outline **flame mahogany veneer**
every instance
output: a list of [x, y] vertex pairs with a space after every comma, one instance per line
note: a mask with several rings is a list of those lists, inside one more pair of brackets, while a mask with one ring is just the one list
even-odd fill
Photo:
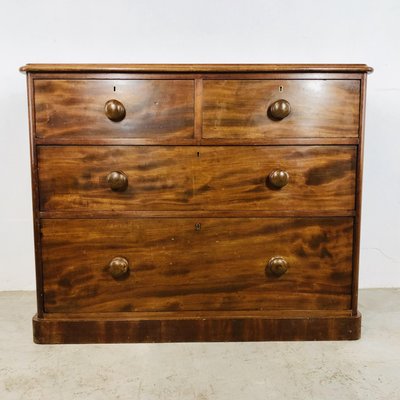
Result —
[[130, 65], [29, 64], [20, 69], [27, 74], [30, 126], [37, 291], [37, 314], [32, 318], [35, 343], [82, 343], [297, 340], [340, 340], [360, 338], [361, 318], [357, 308], [360, 220], [366, 77], [372, 69], [362, 64], [328, 65]]

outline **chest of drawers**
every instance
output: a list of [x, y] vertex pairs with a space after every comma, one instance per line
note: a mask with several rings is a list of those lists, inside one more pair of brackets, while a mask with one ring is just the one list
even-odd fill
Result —
[[34, 339], [37, 343], [76, 343], [359, 339], [361, 317], [357, 305], [363, 133], [367, 73], [372, 69], [364, 65], [64, 65], [29, 64], [20, 69], [27, 73], [30, 129], [38, 311], [33, 319]]

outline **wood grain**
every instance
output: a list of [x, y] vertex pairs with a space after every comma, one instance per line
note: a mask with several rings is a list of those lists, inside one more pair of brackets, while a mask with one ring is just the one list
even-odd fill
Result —
[[361, 219], [362, 201], [363, 166], [364, 154], [365, 119], [366, 96], [367, 82], [367, 74], [364, 74], [361, 84], [361, 105], [359, 117], [360, 121], [360, 142], [357, 148], [358, 152], [357, 157], [357, 169], [356, 192], [356, 214], [354, 222], [353, 256], [353, 268], [352, 291], [352, 310], [355, 315], [358, 311], [358, 296], [359, 274], [360, 250]]
[[35, 143], [35, 117], [34, 102], [33, 98], [34, 94], [32, 77], [29, 75], [27, 76], [28, 98], [29, 134], [30, 150], [31, 182], [32, 197], [33, 225], [34, 240], [35, 262], [36, 290], [37, 314], [40, 319], [43, 315], [44, 311], [43, 290], [43, 282], [41, 261], [42, 259], [41, 254], [42, 248], [40, 234], [40, 194], [38, 172], [38, 161]]
[[92, 146], [103, 145], [147, 145], [145, 146], [162, 145], [187, 146], [200, 145], [208, 146], [212, 145], [237, 146], [242, 145], [251, 146], [274, 145], [283, 145], [287, 146], [292, 145], [359, 145], [359, 138], [259, 138], [255, 139], [225, 138], [201, 138], [177, 139], [154, 137], [156, 138], [36, 138], [34, 142], [38, 145], [61, 145], [65, 146], [74, 145], [88, 145]]
[[[233, 138], [254, 139], [266, 137], [282, 138], [295, 137], [357, 137], [359, 126], [359, 112], [360, 80], [243, 80], [203, 80], [203, 138]], [[281, 121], [274, 121], [268, 117], [268, 108], [275, 100], [284, 99], [289, 101], [292, 110], [290, 115]]]
[[[78, 320], [79, 319], [87, 320], [90, 319], [111, 319], [116, 320], [139, 319], [157, 320], [162, 319], [180, 319], [203, 318], [222, 318], [237, 317], [241, 318], [248, 315], [249, 311], [234, 310], [224, 311], [206, 311], [202, 310], [186, 311], [178, 311], [174, 311], [138, 312], [131, 313], [123, 312], [114, 312], [110, 313], [104, 312], [96, 312], [92, 313], [88, 312], [80, 313], [71, 312], [67, 313], [61, 313], [53, 312], [44, 314], [43, 318], [49, 320], [60, 320], [69, 318]], [[341, 310], [288, 310], [273, 309], [269, 310], [251, 310], [251, 316], [255, 317], [270, 318], [274, 317], [279, 318], [300, 318], [305, 317], [312, 318], [325, 317], [329, 314], [329, 317], [344, 317], [353, 315], [351, 309]]]
[[159, 72], [79, 72], [75, 71], [69, 72], [57, 72], [29, 72], [29, 76], [34, 80], [118, 80], [185, 80], [208, 79], [215, 79], [220, 80], [231, 79], [235, 80], [239, 79], [252, 80], [256, 79], [265, 80], [273, 79], [304, 80], [361, 80], [364, 74], [361, 72], [315, 72], [309, 71], [308, 73], [298, 72], [277, 71], [271, 72], [171, 72], [165, 73]]
[[[250, 64], [246, 65], [120, 64], [30, 64], [20, 69], [28, 74], [28, 89], [38, 312], [33, 321], [35, 343], [86, 343], [275, 340], [335, 340], [360, 338], [361, 319], [357, 309], [366, 76], [373, 69], [363, 64]], [[104, 179], [110, 171], [123, 169], [130, 176], [127, 192], [111, 192]], [[291, 114], [280, 122], [269, 120], [266, 110], [271, 102], [282, 98], [288, 100], [292, 108]], [[124, 279], [113, 279], [106, 268], [111, 259], [124, 256], [130, 261], [131, 273]], [[122, 122], [112, 122], [104, 115], [104, 103], [111, 99], [121, 100], [128, 112]], [[290, 263], [287, 273], [279, 278], [264, 273], [269, 258], [278, 254]], [[266, 180], [270, 169], [286, 169], [290, 175], [289, 184], [280, 190], [273, 190]]]
[[[263, 218], [166, 218], [162, 219], [99, 220], [93, 219], [42, 220], [43, 263], [45, 312], [107, 312], [217, 310], [326, 309], [350, 309], [351, 299], [353, 218], [289, 218], [285, 219]], [[130, 262], [131, 273], [125, 280], [114, 280], [106, 269], [110, 260], [117, 256], [126, 258]], [[288, 272], [280, 278], [265, 275], [265, 267], [270, 258], [278, 255], [284, 257], [290, 266]], [[199, 231], [194, 224], [202, 224]]]
[[252, 341], [277, 341], [324, 340], [355, 340], [360, 338], [361, 328], [361, 317], [359, 313], [353, 316], [345, 317], [307, 317], [285, 318], [263, 317], [246, 312], [246, 315], [238, 316], [219, 315], [206, 318], [198, 318], [191, 316], [184, 318], [176, 317], [172, 319], [127, 317], [121, 320], [100, 318], [94, 319], [49, 319], [33, 318], [34, 341], [39, 344], [96, 343], [125, 343], [140, 342], [144, 343], [163, 342], [199, 342]]
[[[143, 138], [157, 137], [182, 139], [187, 138], [192, 138], [194, 133], [194, 80], [75, 80], [34, 80], [36, 120], [36, 136], [40, 138]], [[119, 122], [113, 122], [106, 117], [104, 110], [105, 103], [110, 99], [115, 99], [123, 103], [126, 109], [126, 118]]]
[[[243, 146], [228, 147], [220, 146], [154, 146], [150, 147], [144, 146], [89, 146], [42, 146], [38, 148], [41, 211], [72, 210], [80, 211], [177, 210], [272, 210], [276, 211], [295, 210], [354, 210], [356, 150], [355, 146], [293, 146], [289, 147]], [[110, 189], [106, 180], [107, 175], [114, 170], [124, 172], [128, 177], [128, 189], [122, 192], [115, 192]], [[289, 184], [279, 191], [269, 185], [267, 177], [271, 171], [280, 168], [286, 170], [290, 176]]]
[[105, 72], [109, 73], [116, 72], [122, 72], [126, 73], [133, 72], [160, 72], [164, 73], [177, 72], [183, 73], [198, 72], [231, 72], [235, 73], [254, 72], [308, 72], [371, 72], [374, 70], [365, 64], [35, 64], [31, 63], [20, 68], [20, 72]]
[[348, 211], [340, 210], [327, 210], [321, 209], [319, 210], [283, 210], [279, 211], [267, 210], [227, 210], [209, 211], [211, 210], [167, 211], [163, 210], [159, 211], [149, 210], [151, 211], [115, 211], [111, 210], [107, 211], [46, 211], [40, 212], [40, 218], [51, 219], [63, 219], [88, 218], [105, 219], [144, 218], [167, 218], [172, 217], [181, 218], [194, 217], [213, 218], [211, 217], [226, 218], [247, 217], [251, 218], [264, 217], [338, 217], [349, 216], [353, 217], [357, 214], [355, 210]]

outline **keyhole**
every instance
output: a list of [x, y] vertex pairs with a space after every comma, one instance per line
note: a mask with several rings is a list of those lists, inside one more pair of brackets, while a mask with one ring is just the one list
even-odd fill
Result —
[[279, 86], [279, 92], [283, 92], [283, 86]]
[[113, 89], [114, 93], [116, 90], [116, 86], [114, 86]]
[[196, 223], [195, 225], [195, 229], [196, 231], [200, 231], [201, 229], [201, 223]]

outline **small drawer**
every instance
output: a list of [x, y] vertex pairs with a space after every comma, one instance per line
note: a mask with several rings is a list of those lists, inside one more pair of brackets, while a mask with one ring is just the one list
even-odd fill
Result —
[[142, 219], [65, 219], [46, 219], [41, 222], [45, 312], [106, 312], [222, 310], [350, 310], [351, 297], [353, 218], [184, 218]]
[[203, 90], [203, 138], [240, 139], [289, 138], [318, 138], [357, 137], [359, 132], [360, 80], [274, 80], [205, 80]]
[[194, 117], [194, 80], [188, 80], [94, 80], [54, 80], [40, 79], [34, 81], [35, 123], [36, 136], [40, 138], [61, 138], [66, 139], [89, 138], [125, 138], [184, 139], [193, 137]]
[[353, 210], [355, 206], [355, 188], [356, 146], [350, 146], [150, 146], [38, 146], [40, 202], [42, 211], [118, 211], [141, 210], [147, 211], [214, 210], [270, 210], [274, 211], [297, 210]]

